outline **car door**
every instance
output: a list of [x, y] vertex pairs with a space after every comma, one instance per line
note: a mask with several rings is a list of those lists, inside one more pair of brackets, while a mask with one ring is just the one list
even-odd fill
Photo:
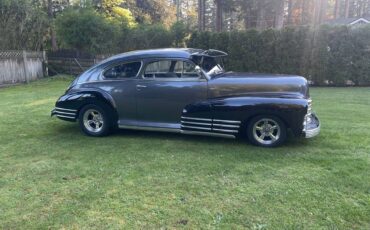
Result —
[[116, 105], [119, 118], [118, 125], [126, 124], [131, 122], [135, 122], [137, 118], [137, 111], [136, 109], [137, 105], [136, 96], [137, 92], [136, 87], [140, 71], [143, 65], [143, 61], [130, 61], [128, 62], [123, 62], [114, 64], [109, 67], [104, 71], [103, 75], [104, 79], [102, 89], [110, 93]]
[[137, 117], [143, 126], [147, 126], [165, 128], [180, 128], [180, 121], [183, 110], [185, 106], [207, 98], [207, 80], [199, 75], [196, 70], [196, 65], [192, 62], [188, 60], [176, 59], [161, 59], [148, 61], [142, 72], [142, 79], [139, 80], [137, 86]]

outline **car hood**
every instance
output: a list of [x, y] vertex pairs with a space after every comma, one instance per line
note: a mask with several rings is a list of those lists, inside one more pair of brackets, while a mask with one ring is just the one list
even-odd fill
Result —
[[235, 96], [236, 97], [242, 96], [259, 97], [269, 97], [292, 98], [309, 98], [309, 92], [307, 80], [304, 77], [291, 75], [264, 74], [244, 73], [227, 72], [211, 79], [208, 84], [209, 88], [209, 94], [210, 98], [227, 97]]

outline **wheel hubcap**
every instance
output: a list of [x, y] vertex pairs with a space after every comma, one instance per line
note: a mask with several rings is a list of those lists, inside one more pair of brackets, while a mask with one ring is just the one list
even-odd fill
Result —
[[279, 140], [280, 136], [281, 129], [278, 123], [275, 121], [271, 119], [261, 119], [254, 124], [253, 129], [253, 133], [254, 137], [259, 143], [267, 145], [270, 145], [274, 143]]
[[102, 115], [99, 111], [93, 109], [89, 109], [84, 113], [83, 120], [84, 125], [87, 130], [94, 133], [97, 133], [101, 131], [103, 127], [104, 123], [104, 121]]

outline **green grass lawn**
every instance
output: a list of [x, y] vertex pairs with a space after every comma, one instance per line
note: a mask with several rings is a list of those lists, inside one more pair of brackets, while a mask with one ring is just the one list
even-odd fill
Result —
[[128, 131], [123, 131], [105, 138], [93, 138], [82, 135], [76, 123], [64, 122], [49, 116], [55, 101], [65, 90], [72, 78], [57, 78], [43, 80], [26, 85], [0, 89], [0, 229], [64, 228], [73, 229], [131, 228], [208, 229], [220, 228], [235, 229], [316, 229], [321, 228], [338, 229], [370, 229], [370, 88], [311, 88], [314, 107], [322, 122], [322, 131], [319, 137], [309, 140], [291, 138], [285, 146], [273, 149], [254, 147], [243, 141], [175, 134]]

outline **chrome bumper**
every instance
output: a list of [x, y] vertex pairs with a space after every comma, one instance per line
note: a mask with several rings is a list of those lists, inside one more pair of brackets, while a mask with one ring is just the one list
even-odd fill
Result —
[[321, 125], [319, 120], [317, 116], [316, 115], [312, 113], [312, 114], [306, 116], [305, 118], [304, 127], [303, 131], [305, 138], [311, 138], [317, 136], [320, 132]]

